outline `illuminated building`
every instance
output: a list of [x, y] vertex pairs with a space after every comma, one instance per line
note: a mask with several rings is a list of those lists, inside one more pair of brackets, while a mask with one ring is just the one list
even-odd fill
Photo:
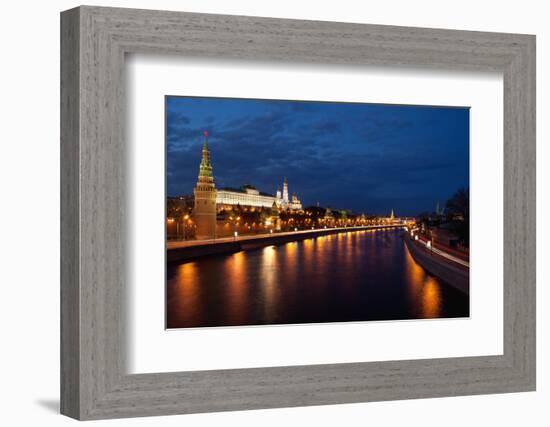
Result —
[[261, 192], [251, 185], [245, 185], [238, 189], [230, 188], [221, 189], [217, 191], [216, 203], [219, 208], [225, 208], [237, 205], [251, 207], [256, 207], [271, 208], [274, 202], [280, 210], [302, 210], [302, 204], [294, 193], [289, 201], [288, 196], [288, 185], [285, 178], [283, 187], [284, 189], [282, 195], [280, 190], [277, 191], [275, 196], [268, 193]]
[[285, 210], [302, 210], [302, 206], [301, 202], [295, 194], [292, 195], [291, 199], [289, 199], [288, 183], [285, 176], [283, 183], [283, 188], [282, 197], [278, 190], [275, 200], [276, 203], [279, 208]]
[[294, 193], [290, 199], [288, 181], [284, 177], [282, 193], [278, 188], [275, 195], [263, 192], [248, 184], [238, 188], [223, 188], [216, 191], [208, 145], [208, 133], [205, 131], [205, 139], [202, 151], [202, 159], [200, 164], [198, 180], [194, 192], [194, 212], [197, 228], [197, 239], [215, 238], [215, 230], [216, 212], [221, 209], [230, 208], [234, 206], [261, 208], [272, 208], [274, 203], [279, 210], [285, 210], [298, 211], [302, 210], [302, 204], [299, 198]]
[[402, 223], [403, 221], [403, 219], [395, 216], [394, 210], [392, 208], [391, 211], [390, 216], [385, 218], [385, 222], [387, 223], [394, 224]]
[[333, 225], [334, 221], [334, 216], [330, 208], [326, 208], [324, 216], [324, 221], [326, 225], [331, 226]]
[[215, 238], [216, 230], [216, 190], [214, 182], [212, 167], [208, 145], [208, 132], [204, 131], [205, 139], [202, 150], [202, 158], [200, 163], [198, 180], [194, 190], [194, 210], [193, 214], [195, 219], [196, 227], [196, 235], [197, 239], [210, 239]]
[[273, 195], [261, 192], [252, 186], [246, 185], [239, 189], [227, 188], [221, 189], [217, 191], [216, 203], [220, 209], [236, 205], [252, 207], [263, 207], [270, 208], [276, 199]]
[[288, 208], [291, 210], [300, 210], [302, 209], [302, 205], [300, 201], [295, 194], [293, 194], [291, 200], [288, 205]]
[[271, 220], [272, 222], [275, 226], [275, 230], [280, 231], [281, 229], [281, 221], [278, 207], [275, 201], [274, 201], [272, 206], [271, 213]]
[[283, 184], [283, 189], [282, 200], [283, 204], [287, 204], [289, 203], [288, 190], [288, 184], [285, 176]]

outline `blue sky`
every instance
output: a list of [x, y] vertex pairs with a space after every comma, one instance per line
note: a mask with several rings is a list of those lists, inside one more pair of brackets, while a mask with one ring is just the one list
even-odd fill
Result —
[[397, 215], [415, 215], [423, 211], [434, 210], [438, 200], [443, 204], [457, 189], [469, 186], [469, 108], [264, 100], [182, 97], [167, 96], [166, 101], [167, 193], [171, 196], [191, 194], [197, 178], [204, 130], [208, 131], [216, 187], [237, 187], [247, 183], [273, 194], [286, 176], [290, 193], [296, 193], [305, 206], [317, 204], [372, 214], [388, 214], [393, 207]]

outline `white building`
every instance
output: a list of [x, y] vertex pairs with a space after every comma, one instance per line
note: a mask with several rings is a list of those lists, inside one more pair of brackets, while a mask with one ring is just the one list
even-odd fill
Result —
[[288, 193], [288, 185], [285, 178], [284, 182], [282, 195], [279, 189], [275, 196], [271, 194], [260, 192], [254, 186], [246, 185], [238, 189], [229, 188], [217, 190], [216, 203], [218, 207], [238, 205], [242, 206], [271, 208], [274, 202], [280, 209], [301, 210], [302, 206], [301, 201], [294, 194], [289, 201]]

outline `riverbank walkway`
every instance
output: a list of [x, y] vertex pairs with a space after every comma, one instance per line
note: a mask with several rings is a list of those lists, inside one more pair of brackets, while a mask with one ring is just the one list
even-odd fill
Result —
[[171, 250], [199, 246], [230, 243], [239, 242], [253, 242], [254, 240], [278, 237], [298, 237], [302, 239], [310, 237], [312, 238], [321, 235], [338, 233], [343, 232], [350, 232], [366, 230], [388, 229], [403, 228], [403, 224], [390, 224], [386, 225], [360, 226], [347, 227], [325, 228], [319, 228], [307, 230], [302, 230], [283, 232], [266, 233], [251, 235], [233, 236], [213, 239], [203, 240], [168, 241], [167, 250]]
[[439, 243], [431, 244], [430, 241], [423, 236], [419, 236], [418, 240], [411, 238], [411, 243], [418, 246], [426, 251], [432, 255], [435, 255], [443, 258], [447, 261], [451, 261], [452, 263], [457, 264], [467, 269], [469, 268], [469, 255], [445, 246]]
[[469, 295], [469, 262], [433, 246], [426, 239], [415, 239], [408, 233], [404, 233], [403, 236], [405, 244], [414, 260], [429, 273], [439, 278], [461, 292]]

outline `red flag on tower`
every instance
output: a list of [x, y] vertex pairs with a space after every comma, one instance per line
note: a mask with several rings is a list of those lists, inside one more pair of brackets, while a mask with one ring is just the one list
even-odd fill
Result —
[[205, 137], [208, 137], [208, 131], [206, 130], [203, 132]]

